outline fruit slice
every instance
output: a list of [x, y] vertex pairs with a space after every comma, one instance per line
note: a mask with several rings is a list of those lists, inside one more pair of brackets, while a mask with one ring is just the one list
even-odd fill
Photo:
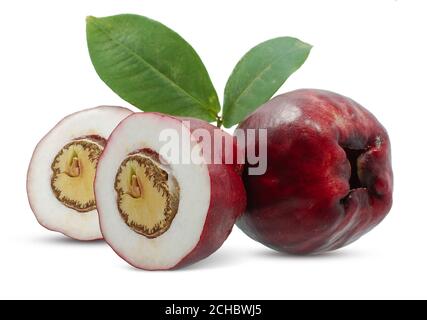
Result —
[[81, 240], [90, 240], [102, 238], [99, 225], [93, 186], [98, 159], [102, 152], [109, 134], [120, 121], [133, 112], [121, 107], [103, 106], [78, 112], [68, 116], [62, 120], [40, 141], [35, 150], [29, 166], [27, 178], [27, 189], [30, 205], [39, 223], [48, 229], [60, 232], [70, 237]]
[[[98, 164], [95, 182], [95, 193], [100, 219], [101, 230], [105, 239], [118, 255], [135, 267], [151, 270], [161, 270], [181, 267], [200, 260], [215, 252], [227, 238], [237, 218], [244, 210], [246, 199], [243, 184], [235, 166], [222, 161], [214, 165], [209, 156], [215, 150], [210, 140], [215, 127], [203, 121], [192, 119], [185, 119], [154, 113], [135, 113], [122, 121], [112, 133]], [[190, 146], [192, 154], [201, 155], [200, 162], [192, 161], [183, 161], [185, 151], [183, 146]], [[172, 148], [165, 148], [165, 134], [171, 134], [180, 140], [176, 145], [171, 140], [167, 142]], [[195, 130], [203, 128], [210, 136], [201, 140], [196, 137]], [[171, 150], [178, 157], [171, 157], [166, 150]], [[225, 138], [233, 140], [232, 136], [221, 132]]]

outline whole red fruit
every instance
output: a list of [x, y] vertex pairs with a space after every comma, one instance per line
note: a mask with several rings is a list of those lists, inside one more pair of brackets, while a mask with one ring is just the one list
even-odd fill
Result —
[[[309, 89], [301, 89], [278, 96], [263, 105], [239, 125], [240, 130], [267, 128], [267, 169], [264, 175], [248, 175], [248, 169], [244, 174], [244, 180], [247, 192], [248, 206], [244, 215], [236, 223], [249, 237], [279, 251], [300, 254], [329, 251], [342, 247], [354, 241], [377, 225], [390, 210], [392, 203], [392, 190], [393, 180], [389, 137], [385, 129], [370, 112], [351, 99], [328, 91]], [[258, 151], [260, 141], [256, 139], [255, 146]]]

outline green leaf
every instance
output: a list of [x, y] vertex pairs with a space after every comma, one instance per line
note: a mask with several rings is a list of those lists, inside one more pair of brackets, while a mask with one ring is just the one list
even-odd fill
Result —
[[158, 22], [142, 16], [127, 14], [101, 18], [87, 17], [87, 43], [92, 62], [99, 76], [110, 88], [125, 100], [144, 111], [155, 111], [175, 115], [196, 117], [210, 122], [216, 120], [216, 116], [220, 109], [218, 98], [215, 90], [204, 65], [194, 49], [181, 37], [175, 32]]
[[291, 74], [295, 72], [304, 62], [308, 56], [312, 46], [295, 38], [287, 37], [281, 37], [266, 41], [253, 48], [247, 53], [243, 57], [236, 66], [229, 78], [225, 88], [224, 99], [223, 122], [226, 127], [230, 127], [240, 122], [256, 109], [271, 98], [274, 94], [283, 84]]

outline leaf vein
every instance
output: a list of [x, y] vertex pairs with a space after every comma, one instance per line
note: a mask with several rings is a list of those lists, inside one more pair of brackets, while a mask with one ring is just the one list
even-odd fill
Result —
[[[264, 68], [249, 82], [248, 86], [243, 90], [242, 91], [230, 105], [237, 104], [239, 99], [244, 96], [247, 91], [252, 87], [257, 80], [261, 79], [262, 75], [271, 68], [273, 64], [274, 64], [283, 57], [283, 54], [279, 54], [276, 58], [272, 60], [270, 64], [269, 64]], [[286, 55], [288, 55], [297, 51], [299, 47], [295, 47], [293, 50], [289, 50]]]

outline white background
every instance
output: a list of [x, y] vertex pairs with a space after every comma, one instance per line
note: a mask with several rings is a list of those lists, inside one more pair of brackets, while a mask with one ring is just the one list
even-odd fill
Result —
[[[427, 3], [423, 1], [397, 0], [357, 1], [160, 1], [123, 1], [105, 0], [79, 1], [0, 1], [0, 81], [1, 123], [0, 186], [1, 208], [0, 233], [0, 298], [254, 298], [427, 298], [427, 212], [426, 208], [427, 174], [427, 147], [426, 142], [427, 92]], [[85, 19], [86, 15], [105, 16], [120, 13], [139, 13], [160, 21], [177, 31], [193, 45], [204, 61], [220, 96], [228, 76], [236, 62], [250, 47], [269, 38], [285, 35], [298, 37], [314, 46], [306, 64], [290, 78], [280, 92], [302, 87], [312, 87], [332, 90], [351, 97], [372, 111], [388, 130], [392, 140], [395, 181], [394, 206], [389, 215], [380, 226], [351, 246], [332, 253], [313, 257], [295, 257], [278, 254], [249, 239], [236, 228], [222, 248], [208, 259], [180, 271], [168, 272], [139, 271], [127, 265], [104, 242], [80, 243], [43, 229], [36, 221], [28, 205], [25, 190], [26, 171], [33, 149], [40, 138], [62, 117], [77, 110], [102, 104], [128, 105], [113, 93], [96, 75], [87, 52], [85, 34]]]

